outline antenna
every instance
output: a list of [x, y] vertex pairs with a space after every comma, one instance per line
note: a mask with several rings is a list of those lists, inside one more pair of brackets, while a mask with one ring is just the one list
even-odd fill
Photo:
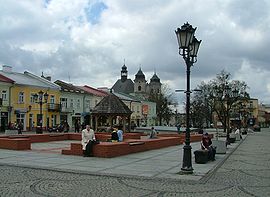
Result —
[[71, 82], [70, 79], [70, 75], [68, 71], [68, 76], [69, 84]]

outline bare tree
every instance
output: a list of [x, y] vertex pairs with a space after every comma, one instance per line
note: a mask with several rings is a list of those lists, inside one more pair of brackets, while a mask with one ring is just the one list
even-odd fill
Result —
[[[225, 132], [227, 132], [227, 137], [229, 134], [229, 122], [231, 113], [233, 108], [235, 108], [239, 105], [239, 101], [247, 100], [249, 98], [249, 94], [247, 92], [248, 87], [246, 83], [242, 81], [236, 80], [230, 80], [230, 74], [224, 70], [217, 74], [216, 78], [207, 83], [202, 82], [198, 87], [202, 92], [198, 92], [194, 98], [194, 102], [201, 102], [205, 103], [203, 105], [207, 112], [215, 113], [217, 115], [218, 119], [221, 123]], [[207, 116], [209, 120], [210, 120], [210, 116]]]
[[163, 85], [160, 93], [155, 93], [150, 95], [149, 100], [156, 103], [156, 109], [158, 124], [161, 125], [164, 121], [168, 125], [171, 118], [174, 113], [172, 109], [171, 108], [172, 105], [177, 105], [176, 98], [175, 100], [175, 95], [170, 89], [167, 85]]

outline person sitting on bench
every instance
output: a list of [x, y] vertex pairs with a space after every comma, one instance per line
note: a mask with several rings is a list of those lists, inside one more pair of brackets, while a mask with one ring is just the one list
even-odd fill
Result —
[[82, 142], [83, 156], [86, 157], [92, 157], [93, 155], [93, 145], [94, 145], [96, 140], [95, 135], [93, 129], [91, 129], [90, 125], [86, 125], [86, 127], [83, 131], [82, 129], [82, 139], [81, 144]]
[[114, 127], [112, 132], [111, 135], [111, 142], [118, 142], [119, 140], [119, 138], [117, 132], [118, 129], [115, 127]]
[[157, 138], [157, 132], [154, 127], [151, 128], [151, 132], [149, 138], [149, 139], [153, 139]]
[[208, 160], [212, 160], [213, 162], [215, 159], [215, 155], [216, 151], [214, 147], [212, 146], [212, 142], [210, 136], [209, 137], [208, 133], [204, 133], [206, 134], [203, 134], [202, 138], [201, 145], [202, 150], [208, 150]]

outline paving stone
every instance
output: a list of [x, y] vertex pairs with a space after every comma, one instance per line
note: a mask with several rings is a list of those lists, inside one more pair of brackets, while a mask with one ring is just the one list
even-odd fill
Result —
[[[49, 165], [47, 169], [32, 167], [24, 167], [17, 165], [8, 165], [2, 161], [7, 157], [6, 151], [3, 155], [0, 152], [0, 185], [1, 197], [26, 196], [26, 197], [39, 196], [110, 196], [131, 196], [138, 197], [145, 196], [156, 197], [179, 196], [195, 197], [232, 196], [242, 197], [255, 196], [270, 196], [270, 146], [268, 146], [270, 135], [270, 130], [264, 130], [260, 132], [248, 135], [246, 138], [234, 152], [216, 168], [213, 162], [213, 170], [208, 173], [198, 166], [194, 166], [194, 173], [192, 176], [188, 175], [178, 175], [179, 179], [176, 179], [176, 171], [175, 166], [169, 170], [164, 170], [164, 161], [162, 161], [160, 166], [154, 172], [149, 164], [144, 153], [138, 160], [133, 158], [129, 164], [127, 156], [124, 160], [116, 172], [112, 169], [115, 163], [111, 159], [103, 160], [95, 159], [91, 162], [80, 157], [80, 162], [85, 164], [77, 166], [77, 171], [73, 169], [73, 164], [74, 160], [70, 159], [71, 170], [66, 163], [64, 168], [51, 169]], [[139, 160], [138, 165], [133, 165], [134, 171], [129, 171], [124, 166], [135, 162]], [[93, 172], [84, 172], [90, 163], [98, 169]], [[108, 162], [107, 174], [101, 167], [102, 161]], [[56, 157], [49, 157], [46, 161], [57, 162]], [[65, 157], [61, 157], [60, 163], [65, 161]], [[141, 169], [140, 174], [138, 170], [146, 165], [146, 169]], [[200, 172], [205, 175], [202, 179]], [[161, 154], [167, 154], [163, 150]], [[157, 163], [159, 159], [154, 160]], [[222, 157], [219, 159], [226, 159]]]

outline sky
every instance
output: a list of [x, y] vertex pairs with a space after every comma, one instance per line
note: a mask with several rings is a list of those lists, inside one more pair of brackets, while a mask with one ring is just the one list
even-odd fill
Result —
[[[270, 104], [270, 57], [268, 48], [270, 44], [270, 0], [262, 0], [162, 0], [78, 0], [74, 1], [66, 0], [0, 0], [1, 9], [0, 16], [0, 65], [7, 65], [12, 66], [13, 71], [19, 72], [28, 71], [40, 76], [42, 72], [47, 76], [51, 76], [53, 81], [62, 80], [77, 85], [88, 85], [94, 87], [111, 87], [120, 77], [121, 68], [125, 62], [128, 70], [128, 78], [133, 80], [140, 67], [149, 82], [155, 71], [161, 80], [162, 84], [166, 84], [172, 91], [186, 88], [186, 67], [182, 57], [178, 53], [178, 45], [175, 30], [187, 22], [197, 28], [195, 36], [202, 41], [198, 54], [198, 60], [191, 69], [191, 87], [194, 88], [203, 81], [208, 81], [215, 78], [217, 74], [224, 70], [230, 73], [233, 80], [245, 81], [249, 87], [248, 91], [252, 98], [258, 98], [260, 103]], [[184, 98], [183, 93], [176, 93], [181, 95], [177, 96], [181, 103]]]

